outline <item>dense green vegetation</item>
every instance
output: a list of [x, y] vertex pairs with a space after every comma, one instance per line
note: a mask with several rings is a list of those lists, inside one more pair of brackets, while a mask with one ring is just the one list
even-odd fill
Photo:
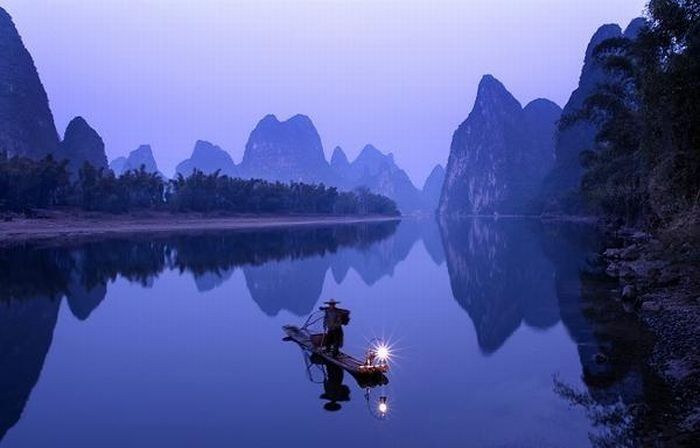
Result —
[[658, 228], [682, 221], [697, 222], [700, 193], [700, 0], [650, 0], [647, 11], [647, 25], [636, 38], [620, 38], [607, 40], [597, 47], [595, 54], [610, 73], [609, 82], [602, 85], [587, 100], [583, 109], [573, 116], [564, 117], [560, 125], [564, 127], [577, 120], [592, 120], [600, 127], [595, 146], [581, 155], [585, 171], [580, 187], [590, 208], [620, 223]]
[[118, 177], [109, 170], [98, 170], [87, 163], [81, 168], [76, 181], [71, 180], [66, 162], [58, 162], [50, 156], [38, 161], [20, 157], [9, 158], [0, 153], [0, 210], [11, 211], [26, 211], [36, 208], [50, 208], [58, 206], [73, 206], [84, 210], [123, 213], [135, 210], [167, 210], [175, 212], [204, 212], [223, 211], [235, 213], [274, 214], [318, 214], [363, 215], [372, 214], [395, 215], [399, 213], [394, 202], [386, 197], [361, 189], [351, 192], [339, 192], [336, 188], [298, 183], [286, 184], [255, 179], [247, 180], [223, 176], [218, 173], [208, 174], [196, 171], [187, 178], [180, 175], [175, 180], [165, 181], [159, 174], [146, 172], [143, 167], [137, 171], [129, 171]]

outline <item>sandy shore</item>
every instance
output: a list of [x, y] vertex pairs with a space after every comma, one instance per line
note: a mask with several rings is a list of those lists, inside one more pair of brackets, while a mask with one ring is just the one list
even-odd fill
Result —
[[14, 217], [10, 220], [0, 220], [0, 246], [4, 246], [38, 240], [51, 240], [66, 241], [138, 234], [167, 234], [222, 230], [253, 229], [302, 226], [320, 226], [390, 221], [401, 219], [400, 217], [376, 216], [217, 216], [163, 214], [131, 215], [81, 214], [79, 215], [54, 213], [30, 219]]

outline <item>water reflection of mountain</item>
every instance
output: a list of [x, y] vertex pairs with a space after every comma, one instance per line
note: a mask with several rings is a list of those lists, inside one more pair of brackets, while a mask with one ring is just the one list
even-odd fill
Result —
[[21, 248], [11, 248], [0, 251], [0, 441], [6, 432], [18, 421], [30, 394], [38, 379], [51, 343], [57, 318], [62, 293], [71, 290], [72, 280], [69, 274], [74, 260], [63, 250], [46, 249], [41, 254]]
[[559, 382], [554, 388], [574, 404], [585, 404], [594, 423], [603, 427], [603, 436], [592, 435], [593, 440], [601, 440], [601, 446], [645, 446], [644, 439], [656, 428], [665, 428], [664, 417], [668, 415], [668, 393], [662, 382], [647, 365], [651, 344], [637, 317], [625, 312], [620, 303], [614, 300], [617, 285], [604, 276], [596, 255], [602, 247], [599, 235], [592, 226], [569, 224], [544, 224], [537, 221], [477, 219], [465, 220], [441, 220], [440, 225], [453, 295], [472, 319], [482, 351], [488, 354], [498, 350], [522, 323], [535, 328], [548, 328], [560, 320], [577, 347], [585, 391], [576, 391]]
[[174, 264], [179, 270], [193, 273], [199, 291], [209, 290], [221, 285], [232, 275], [233, 268], [242, 267], [248, 289], [253, 299], [265, 314], [275, 315], [284, 309], [298, 315], [309, 314], [320, 297], [325, 276], [332, 260], [354, 250], [367, 251], [389, 238], [396, 230], [398, 223], [391, 222], [367, 225], [341, 226], [307, 229], [282, 229], [236, 234], [235, 238], [230, 235], [216, 235], [205, 240], [196, 236], [182, 237], [173, 246], [175, 251]]
[[[571, 338], [577, 345], [585, 383], [601, 388], [618, 382], [629, 366], [595, 362], [597, 353], [618, 361], [626, 357], [616, 356], [619, 350], [630, 352], [635, 344], [618, 340], [613, 344], [609, 339], [609, 333], [599, 331], [613, 320], [619, 326], [630, 323], [611, 310], [609, 292], [612, 287], [596, 270], [593, 261], [601, 246], [597, 232], [592, 226], [568, 224], [546, 224], [533, 220], [466, 219], [462, 220], [440, 220], [453, 296], [473, 320], [480, 348], [486, 353], [492, 353], [500, 348], [522, 323], [534, 328], [549, 328], [561, 319]], [[639, 331], [628, 328], [624, 333], [637, 336]]]
[[326, 273], [330, 264], [326, 258], [317, 256], [293, 261], [277, 261], [269, 262], [259, 266], [248, 266], [243, 268], [247, 286], [252, 298], [267, 315], [277, 315], [283, 308], [299, 316], [307, 315], [311, 313], [321, 294]]
[[595, 254], [603, 247], [598, 234], [588, 226], [567, 225], [563, 226], [548, 226], [542, 239], [544, 250], [556, 267], [555, 281], [562, 321], [572, 339], [577, 345], [585, 391], [576, 391], [559, 382], [554, 388], [574, 404], [584, 406], [598, 432], [591, 435], [591, 441], [596, 446], [648, 446], [675, 425], [670, 407], [671, 395], [666, 385], [649, 366], [652, 344], [651, 336], [635, 314], [627, 312], [619, 301], [615, 300], [619, 295], [616, 283], [605, 276]]
[[0, 367], [0, 427], [0, 441], [9, 429], [16, 424], [22, 413], [31, 392], [37, 382], [53, 337], [53, 331], [56, 323], [60, 301], [44, 296], [34, 296], [25, 300], [0, 303]]
[[[341, 251], [334, 251], [325, 255], [300, 259], [286, 259], [255, 266], [245, 266], [243, 270], [248, 288], [253, 299], [267, 315], [275, 315], [283, 309], [303, 317], [312, 312], [321, 295], [324, 280], [329, 269], [337, 283], [342, 283], [350, 270], [355, 271], [366, 285], [373, 285], [383, 277], [393, 275], [395, 267], [406, 258], [417, 241], [421, 239], [425, 241], [438, 236], [437, 227], [432, 221], [428, 222], [405, 220], [400, 223], [391, 237], [375, 241], [371, 244], [358, 244], [346, 247]], [[439, 239], [425, 244], [440, 245]], [[431, 227], [435, 230], [431, 233], [424, 230]]]
[[538, 237], [540, 222], [516, 220], [485, 220], [481, 219], [459, 220], [441, 219], [440, 225], [453, 295], [462, 308], [468, 313], [474, 325], [480, 347], [484, 353], [492, 353], [499, 349], [523, 322], [532, 327], [545, 329], [554, 325], [560, 320], [557, 298], [553, 280], [555, 269], [543, 252]]
[[106, 296], [107, 284], [119, 277], [149, 288], [164, 269], [172, 269], [191, 274], [199, 291], [209, 291], [225, 283], [237, 268], [242, 268], [252, 297], [267, 314], [273, 315], [284, 309], [300, 315], [309, 313], [319, 298], [326, 273], [330, 270], [337, 283], [342, 282], [350, 270], [355, 271], [366, 284], [371, 285], [383, 277], [392, 275], [396, 266], [404, 260], [417, 242], [421, 240], [434, 261], [439, 264], [444, 258], [438, 230], [434, 222], [407, 220], [400, 223], [396, 222], [306, 228], [227, 232], [193, 235], [181, 235], [163, 238], [139, 237], [106, 240], [67, 247], [26, 246], [3, 249], [0, 253], [0, 268], [6, 267], [0, 275], [0, 301], [42, 295], [53, 297], [66, 297], [70, 309], [77, 318], [85, 321]]
[[371, 251], [366, 248], [356, 247], [330, 258], [330, 265], [337, 283], [342, 282], [350, 269], [354, 270], [367, 285], [372, 285], [385, 276], [393, 275], [395, 267], [406, 258], [417, 241], [423, 238], [432, 236], [424, 231], [424, 227], [435, 226], [432, 221], [404, 220], [400, 224], [396, 232], [392, 237], [379, 242], [371, 247]]
[[211, 289], [222, 283], [238, 267], [261, 266], [271, 262], [292, 264], [315, 258], [328, 258], [338, 253], [340, 249], [357, 248], [364, 250], [389, 237], [397, 230], [398, 222], [323, 227], [229, 232], [156, 238], [140, 236], [127, 239], [113, 239], [66, 247], [30, 245], [0, 249], [0, 301], [4, 302], [42, 296], [60, 298], [65, 296], [76, 318], [86, 319], [104, 298], [108, 283], [119, 277], [149, 288], [162, 271], [172, 269], [193, 274], [199, 289]]
[[120, 277], [149, 288], [161, 272], [168, 268], [191, 273], [199, 290], [208, 290], [216, 287], [228, 279], [236, 268], [243, 267], [252, 297], [267, 314], [274, 314], [283, 308], [298, 314], [306, 314], [320, 297], [323, 280], [333, 258], [350, 249], [371, 252], [376, 244], [390, 237], [397, 229], [397, 222], [244, 232], [242, 231], [158, 238], [140, 237], [101, 241], [66, 247], [31, 245], [0, 249], [0, 384], [0, 439], [19, 419], [31, 392], [38, 379], [51, 343], [61, 301], [64, 297], [73, 315], [80, 320], [86, 320], [106, 297], [108, 284]]
[[600, 383], [600, 378], [606, 376], [604, 365], [595, 363], [596, 354], [604, 350], [597, 338], [594, 329], [595, 323], [591, 318], [592, 303], [590, 302], [596, 292], [605, 293], [601, 288], [610, 287], [601, 279], [597, 283], [592, 261], [598, 244], [595, 232], [586, 226], [549, 226], [546, 230], [546, 235], [541, 239], [545, 254], [556, 266], [554, 281], [559, 304], [561, 319], [571, 338], [577, 345], [583, 372], [584, 383]]
[[41, 371], [52, 337], [60, 302], [64, 297], [72, 313], [80, 320], [88, 319], [104, 300], [110, 283], [119, 277], [149, 288], [162, 271], [173, 270], [192, 275], [198, 291], [209, 291], [225, 283], [240, 267], [253, 300], [267, 316], [285, 310], [301, 316], [310, 313], [318, 302], [329, 270], [337, 283], [343, 282], [352, 270], [368, 286], [391, 274], [420, 241], [436, 265], [446, 261], [453, 295], [472, 320], [482, 352], [489, 354], [499, 349], [521, 324], [544, 330], [561, 321], [577, 346], [586, 390], [596, 403], [634, 403], [644, 399], [658, 385], [643, 367], [646, 353], [638, 342], [640, 332], [634, 319], [625, 318], [608, 295], [611, 285], [601, 282], [591, 262], [599, 246], [595, 233], [585, 226], [545, 225], [537, 221], [511, 220], [473, 220], [436, 222], [408, 220], [396, 222], [342, 226], [210, 233], [157, 238], [147, 237], [101, 241], [67, 247], [29, 246], [0, 249], [0, 367], [0, 438], [18, 420]]

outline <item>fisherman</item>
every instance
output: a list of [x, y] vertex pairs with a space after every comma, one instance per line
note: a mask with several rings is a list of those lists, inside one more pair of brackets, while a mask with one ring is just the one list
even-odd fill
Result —
[[336, 305], [340, 303], [333, 299], [324, 303], [326, 306], [320, 309], [325, 312], [324, 319], [324, 326], [325, 334], [323, 347], [326, 352], [330, 352], [333, 356], [337, 356], [343, 344], [344, 336], [342, 326], [349, 324], [349, 311], [337, 307]]

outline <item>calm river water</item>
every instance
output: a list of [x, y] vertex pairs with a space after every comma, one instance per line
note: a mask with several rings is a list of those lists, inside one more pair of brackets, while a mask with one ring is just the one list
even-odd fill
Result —
[[[568, 447], [591, 446], [591, 438], [610, 435], [595, 417], [642, 394], [645, 382], [634, 361], [635, 344], [611, 337], [605, 329], [605, 310], [595, 302], [611, 287], [595, 275], [596, 235], [586, 227], [521, 220], [471, 220], [443, 222], [406, 220], [402, 222], [163, 237], [143, 236], [60, 246], [47, 243], [0, 249], [0, 447], [277, 447], [358, 447]], [[349, 374], [329, 379], [323, 366], [310, 364], [297, 344], [283, 341], [282, 325], [300, 324], [329, 298], [336, 298], [352, 312], [344, 350], [360, 357], [373, 337], [390, 342], [393, 356], [388, 385], [364, 391]], [[387, 399], [386, 417], [376, 411], [381, 396]]]

